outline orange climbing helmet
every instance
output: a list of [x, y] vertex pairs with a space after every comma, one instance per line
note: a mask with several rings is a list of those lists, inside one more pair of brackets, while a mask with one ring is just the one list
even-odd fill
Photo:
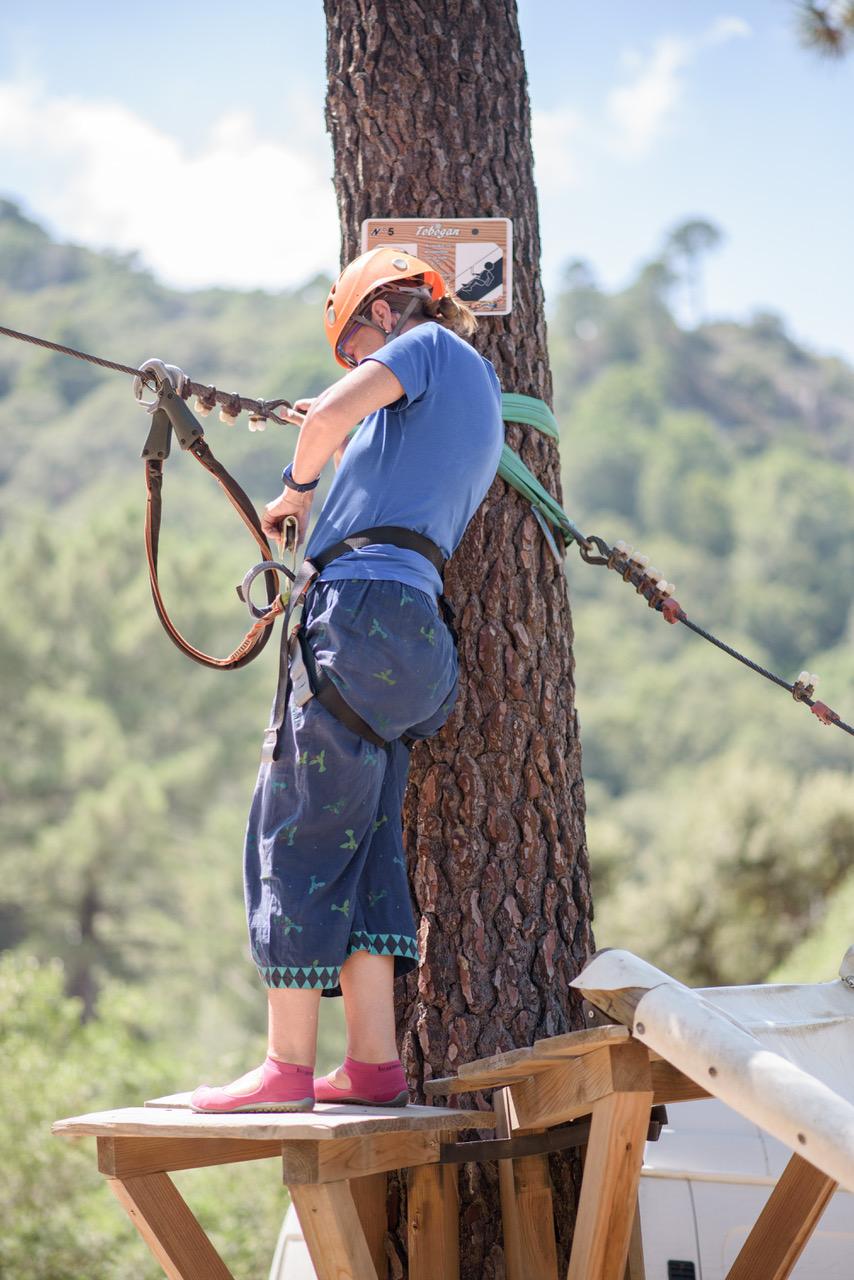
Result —
[[396, 293], [414, 295], [405, 312], [387, 338], [394, 336], [422, 298], [439, 300], [449, 292], [443, 276], [425, 261], [393, 246], [379, 246], [355, 258], [341, 273], [331, 288], [325, 306], [325, 332], [337, 362], [347, 369], [353, 366], [339, 349], [340, 341], [354, 319], [375, 328], [373, 321], [358, 314], [368, 300], [381, 292], [384, 286], [393, 287]]

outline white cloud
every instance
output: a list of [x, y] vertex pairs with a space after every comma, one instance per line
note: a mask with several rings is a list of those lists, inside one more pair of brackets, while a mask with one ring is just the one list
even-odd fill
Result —
[[37, 83], [19, 80], [0, 83], [0, 167], [25, 174], [25, 189], [13, 191], [69, 238], [97, 247], [139, 252], [144, 260], [163, 280], [182, 287], [210, 285], [275, 288], [300, 282], [317, 270], [335, 268], [340, 234], [331, 182], [332, 153], [313, 111], [303, 112], [295, 102], [292, 118], [301, 119], [300, 140], [264, 137], [249, 110], [229, 110], [216, 121], [203, 145], [194, 150], [117, 102], [51, 96]]
[[726, 16], [716, 20], [700, 37], [700, 43], [710, 45], [725, 43], [734, 38], [741, 38], [748, 37], [751, 33], [751, 27], [744, 19], [734, 16]]
[[630, 83], [614, 90], [608, 98], [608, 113], [617, 130], [616, 141], [618, 148], [631, 155], [644, 154], [659, 136], [681, 95], [682, 83], [679, 74], [689, 60], [689, 47], [686, 41], [667, 36], [657, 42], [652, 55], [647, 62], [637, 59], [635, 76]]
[[607, 104], [608, 115], [615, 131], [612, 144], [617, 151], [630, 157], [644, 156], [669, 127], [685, 88], [684, 73], [703, 48], [720, 45], [749, 35], [751, 29], [743, 19], [736, 17], [720, 17], [696, 37], [664, 36], [657, 40], [650, 55], [645, 58], [635, 50], [625, 51], [620, 59], [624, 68], [631, 76], [631, 80], [611, 91]]
[[576, 139], [581, 129], [582, 117], [575, 111], [565, 106], [550, 110], [535, 109], [532, 115], [532, 144], [536, 166], [535, 173], [537, 186], [540, 193], [558, 193], [578, 185], [579, 178], [575, 146]]

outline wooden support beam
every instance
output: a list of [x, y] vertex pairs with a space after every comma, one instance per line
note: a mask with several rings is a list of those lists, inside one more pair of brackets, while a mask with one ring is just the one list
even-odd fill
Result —
[[169, 1280], [235, 1280], [166, 1173], [158, 1172], [128, 1179], [107, 1178], [108, 1185], [124, 1208]]
[[[522, 1262], [519, 1225], [512, 1160], [498, 1160], [497, 1164], [502, 1221], [505, 1269], [507, 1280], [524, 1280], [525, 1275]], [[495, 1091], [493, 1102], [496, 1118], [496, 1138], [502, 1139], [511, 1137], [515, 1115], [509, 1090], [505, 1088]]]
[[787, 1280], [838, 1184], [795, 1153], [791, 1158], [731, 1268], [726, 1280]]
[[293, 1184], [289, 1189], [318, 1280], [378, 1280], [378, 1275], [347, 1181], [316, 1185]]
[[458, 1165], [426, 1165], [409, 1169], [407, 1173], [408, 1221], [408, 1280], [459, 1280], [459, 1220]]
[[387, 1191], [388, 1177], [386, 1173], [375, 1173], [367, 1176], [354, 1178], [349, 1183], [355, 1206], [379, 1280], [386, 1280], [388, 1265], [385, 1243], [387, 1228]]
[[650, 1065], [646, 1048], [635, 1040], [618, 1047], [605, 1047], [553, 1067], [548, 1071], [510, 1086], [519, 1126], [524, 1127], [549, 1127], [591, 1112], [596, 1101], [616, 1092], [651, 1091]]
[[645, 1263], [644, 1263], [640, 1206], [638, 1201], [636, 1205], [633, 1224], [630, 1238], [628, 1256], [625, 1273], [625, 1280], [646, 1280]]
[[595, 1102], [567, 1280], [624, 1280], [636, 1207], [643, 1153], [653, 1095], [651, 1090], [614, 1093]]
[[557, 1280], [557, 1261], [552, 1190], [547, 1155], [536, 1155], [512, 1161], [515, 1197], [518, 1210], [520, 1251], [523, 1265], [519, 1280]]
[[286, 1141], [280, 1144], [283, 1158], [284, 1183], [290, 1184], [313, 1184], [337, 1181], [414, 1166], [439, 1162], [440, 1152], [439, 1130], [404, 1131], [342, 1139], [317, 1141]]
[[650, 1065], [652, 1083], [656, 1104], [663, 1104], [703, 1099], [711, 1096], [708, 1091], [666, 1061], [651, 1058]]
[[[557, 1280], [557, 1263], [551, 1183], [546, 1154], [498, 1161], [506, 1275], [508, 1280]], [[496, 1131], [499, 1137], [511, 1136], [515, 1117], [509, 1090], [501, 1089], [495, 1095]]]
[[281, 1155], [282, 1141], [263, 1141], [221, 1138], [117, 1137], [99, 1137], [97, 1141], [98, 1165], [99, 1171], [110, 1177], [125, 1178], [161, 1171], [171, 1171], [277, 1157]]

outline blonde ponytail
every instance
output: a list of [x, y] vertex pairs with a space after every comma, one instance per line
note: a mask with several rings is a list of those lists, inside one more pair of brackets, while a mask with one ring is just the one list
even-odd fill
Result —
[[447, 294], [438, 300], [426, 300], [423, 306], [424, 314], [463, 338], [469, 338], [474, 332], [477, 326], [477, 318], [474, 312], [453, 294]]

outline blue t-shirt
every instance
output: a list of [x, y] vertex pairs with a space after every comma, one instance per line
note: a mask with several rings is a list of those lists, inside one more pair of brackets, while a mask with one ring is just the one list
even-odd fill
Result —
[[[447, 557], [453, 553], [496, 474], [504, 440], [500, 386], [493, 365], [464, 340], [435, 322], [425, 322], [397, 337], [369, 357], [387, 366], [399, 380], [405, 393], [398, 401], [366, 417], [350, 439], [306, 548], [307, 558], [362, 528], [383, 525], [401, 526], [429, 536]], [[323, 580], [349, 578], [396, 580], [434, 595], [442, 591], [441, 578], [431, 562], [417, 552], [389, 544], [371, 545], [336, 558], [320, 575]]]

